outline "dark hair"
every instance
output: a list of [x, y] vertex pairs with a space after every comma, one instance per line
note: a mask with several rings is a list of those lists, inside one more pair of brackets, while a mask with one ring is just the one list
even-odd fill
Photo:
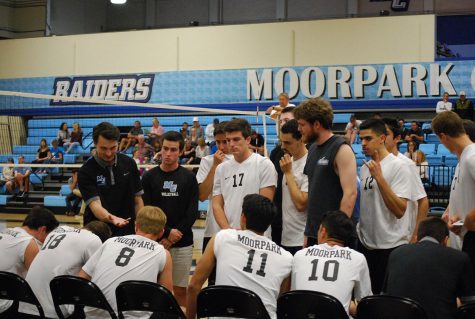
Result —
[[54, 229], [59, 226], [59, 222], [56, 219], [53, 213], [49, 210], [43, 207], [39, 206], [34, 206], [30, 211], [24, 220], [22, 226], [26, 226], [31, 229], [36, 230], [45, 225], [47, 233], [51, 232]]
[[43, 137], [40, 141], [40, 146], [43, 141], [44, 141], [46, 146], [48, 146], [47, 140], [44, 138]]
[[224, 131], [228, 133], [238, 131], [240, 131], [245, 139], [250, 136], [251, 134], [251, 127], [247, 120], [238, 118], [235, 118], [225, 124]]
[[463, 121], [463, 126], [466, 133], [469, 137], [471, 141], [475, 143], [475, 122], [467, 119], [466, 119], [464, 120]]
[[216, 118], [213, 120], [213, 124], [219, 124], [219, 122], [220, 122], [218, 118]]
[[447, 111], [438, 114], [432, 121], [432, 128], [435, 134], [439, 135], [443, 133], [451, 137], [458, 137], [466, 133], [465, 132], [462, 119], [455, 112]]
[[63, 127], [66, 123], [67, 126], [67, 123], [66, 122], [62, 122], [59, 128], [59, 130], [63, 130]]
[[321, 124], [322, 127], [328, 130], [332, 128], [333, 124], [333, 111], [330, 103], [322, 98], [312, 98], [303, 102], [297, 107], [294, 110], [294, 117], [298, 120], [302, 119], [306, 121], [312, 125], [317, 121]]
[[102, 122], [100, 123], [94, 127], [93, 132], [93, 140], [95, 144], [97, 144], [99, 137], [100, 136], [101, 136], [107, 140], [111, 140], [118, 141], [120, 136], [120, 132], [118, 128], [112, 124], [108, 122]]
[[104, 242], [112, 236], [112, 233], [110, 228], [106, 223], [99, 221], [95, 220], [90, 222], [86, 225], [85, 224], [84, 229], [86, 229], [90, 231], [96, 235], [100, 238], [101, 242]]
[[347, 244], [352, 235], [353, 231], [353, 221], [343, 212], [339, 210], [329, 211], [324, 214], [322, 219], [321, 224], [327, 231], [329, 238], [335, 239], [343, 242]]
[[167, 132], [166, 132], [162, 135], [161, 140], [162, 145], [165, 140], [175, 142], [179, 142], [179, 150], [181, 151], [184, 149], [185, 143], [184, 139], [181, 133], [174, 131], [169, 131]]
[[378, 136], [383, 134], [387, 134], [386, 126], [384, 121], [378, 118], [372, 118], [365, 120], [360, 126], [360, 131], [362, 130], [369, 129], [376, 133]]
[[401, 130], [396, 119], [386, 117], [382, 119], [383, 121], [389, 128], [392, 132], [395, 138], [396, 137], [401, 135]]
[[427, 236], [429, 236], [435, 239], [439, 242], [443, 241], [445, 237], [449, 236], [449, 231], [447, 225], [441, 218], [437, 217], [428, 217], [420, 222], [417, 235], [419, 240]]
[[293, 113], [295, 108], [295, 106], [289, 106], [285, 107], [283, 110], [282, 108], [281, 114], [288, 113]]
[[301, 132], [298, 129], [298, 124], [297, 120], [293, 119], [292, 119], [288, 121], [281, 127], [281, 133], [286, 134], [292, 134], [292, 137], [297, 140], [301, 140], [302, 136]]
[[51, 142], [52, 145], [57, 144], [59, 144], [59, 141], [57, 139], [53, 139]]
[[14, 159], [12, 157], [8, 157], [10, 158], [7, 158], [7, 163], [14, 163]]
[[262, 233], [266, 231], [272, 222], [276, 213], [276, 208], [272, 201], [268, 199], [268, 198], [258, 194], [248, 194], [243, 198], [242, 212], [246, 218], [246, 228], [254, 231]]
[[225, 126], [225, 125], [229, 122], [226, 121], [222, 122], [216, 125], [215, 129], [214, 127], [213, 135], [215, 136], [219, 134], [224, 134], [225, 132], [224, 128]]

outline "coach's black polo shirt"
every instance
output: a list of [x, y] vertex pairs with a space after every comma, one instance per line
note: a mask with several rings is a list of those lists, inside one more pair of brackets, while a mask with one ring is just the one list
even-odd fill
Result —
[[131, 218], [130, 222], [126, 227], [120, 228], [108, 223], [112, 231], [112, 236], [134, 234], [135, 212], [135, 196], [143, 194], [139, 171], [135, 162], [132, 158], [122, 154], [117, 154], [113, 165], [109, 166], [103, 161], [96, 156], [89, 158], [87, 162], [83, 164], [78, 173], [78, 182], [82, 197], [87, 205], [84, 215], [84, 226], [89, 222], [97, 219], [90, 209], [89, 204], [94, 200], [100, 199], [102, 205], [109, 213], [122, 218]]

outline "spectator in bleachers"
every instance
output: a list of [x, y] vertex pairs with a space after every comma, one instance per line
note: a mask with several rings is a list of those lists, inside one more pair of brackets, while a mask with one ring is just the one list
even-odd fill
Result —
[[[20, 190], [18, 197], [22, 197], [29, 192], [29, 176], [31, 175], [32, 169], [29, 167], [15, 167], [14, 170], [14, 175]], [[24, 158], [23, 154], [18, 157], [18, 164], [25, 164]]]
[[188, 128], [189, 126], [187, 122], [183, 122], [182, 125], [182, 129], [181, 127], [180, 132], [184, 140], [185, 138], [185, 140], [189, 139], [189, 132]]
[[186, 165], [191, 163], [195, 157], [195, 149], [196, 148], [192, 147], [191, 141], [188, 139], [189, 140], [185, 140], [185, 144], [184, 149], [182, 155], [181, 154], [179, 158], [180, 158], [179, 163], [182, 164], [186, 164]]
[[160, 163], [161, 161], [161, 152], [162, 144], [160, 139], [157, 140], [156, 139], [153, 145], [154, 152], [154, 156], [152, 161], [155, 163]]
[[219, 123], [219, 119], [217, 118], [216, 117], [213, 121], [213, 123], [211, 123], [206, 126], [205, 133], [205, 143], [211, 146], [215, 144], [214, 130], [215, 128]]
[[203, 138], [199, 138], [198, 140], [198, 144], [195, 150], [195, 154], [196, 156], [192, 164], [200, 164], [202, 158], [206, 156], [210, 155], [210, 149]]
[[[36, 159], [31, 162], [34, 164], [39, 164], [43, 163], [47, 164], [52, 157], [52, 155], [49, 147], [48, 147], [46, 139], [42, 138], [40, 142], [40, 145], [37, 151]], [[38, 168], [35, 173], [46, 173], [46, 169], [42, 168]]]
[[468, 135], [471, 141], [475, 143], [475, 122], [470, 120], [463, 120], [463, 125], [467, 135]]
[[456, 102], [454, 110], [462, 119], [473, 120], [474, 118], [474, 109], [472, 101], [471, 101], [466, 98], [466, 94], [464, 91], [460, 91], [459, 98]]
[[191, 141], [191, 144], [193, 147], [196, 146], [199, 138], [197, 129], [194, 127], [193, 126], [190, 130], [190, 135], [188, 139]]
[[193, 126], [196, 130], [197, 139], [203, 137], [204, 137], [204, 130], [202, 126], [201, 126], [199, 122], [199, 118], [198, 117], [194, 117], [193, 120]]
[[63, 148], [59, 146], [59, 144], [58, 140], [54, 139], [52, 142], [52, 147], [50, 150], [51, 154], [51, 158], [49, 161], [50, 164], [60, 164], [63, 162], [64, 152]]
[[140, 135], [144, 135], [143, 129], [141, 127], [141, 122], [139, 121], [135, 121], [134, 123], [134, 127], [130, 130], [127, 136], [127, 137], [122, 138], [119, 148], [119, 152], [123, 152], [127, 151], [129, 147], [134, 146], [137, 141], [137, 137]]
[[428, 165], [429, 165], [426, 159], [426, 156], [424, 152], [420, 150], [416, 150], [416, 160], [415, 162], [418, 167], [420, 176], [423, 182], [428, 182], [429, 172]]
[[[144, 135], [138, 135], [137, 137], [137, 141], [138, 141], [136, 146], [135, 149], [139, 151], [139, 159], [140, 157], [142, 163], [147, 163], [152, 159], [154, 155], [154, 151], [152, 146], [149, 144], [145, 142], [145, 138]], [[134, 154], [135, 156], [135, 151]]]
[[275, 120], [279, 125], [279, 118], [283, 109], [287, 107], [295, 107], [295, 105], [290, 103], [289, 102], [289, 97], [287, 93], [283, 92], [283, 93], [279, 94], [279, 104], [274, 106], [269, 107], [266, 111], [266, 113], [270, 114], [271, 119]]
[[439, 101], [436, 106], [436, 113], [440, 113], [446, 111], [451, 111], [452, 109], [452, 103], [448, 101], [449, 97], [449, 94], [446, 92], [444, 92], [443, 96], [442, 101]]
[[420, 129], [419, 125], [417, 121], [412, 121], [411, 125], [411, 129], [407, 132], [405, 139], [407, 143], [408, 142], [412, 141], [416, 143], [418, 145], [424, 141], [424, 135], [421, 128]]
[[159, 140], [162, 135], [164, 134], [164, 130], [163, 126], [161, 126], [158, 118], [154, 118], [152, 121], [152, 126], [148, 135], [149, 136], [150, 144], [152, 144], [153, 145], [155, 141]]
[[72, 173], [72, 177], [68, 179], [69, 189], [70, 187], [71, 192], [66, 198], [66, 205], [67, 209], [66, 214], [68, 216], [73, 216], [78, 214], [78, 209], [79, 205], [82, 201], [82, 196], [78, 186], [78, 170], [73, 168]]
[[[14, 167], [12, 166], [5, 166], [4, 168], [3, 166], [2, 176], [2, 180], [6, 182], [5, 185], [6, 189], [9, 194], [13, 194], [15, 189], [18, 185], [15, 179], [14, 171]], [[7, 161], [8, 164], [14, 164], [14, 162], [13, 158], [8, 158]]]
[[249, 147], [252, 151], [261, 155], [264, 156], [264, 152], [265, 146], [264, 147], [265, 142], [264, 137], [260, 134], [257, 133], [256, 130], [252, 130], [251, 135], [251, 140], [249, 146]]
[[362, 122], [361, 120], [357, 120], [355, 115], [350, 116], [350, 120], [347, 124], [346, 128], [345, 129], [345, 137], [346, 137], [349, 144], [353, 144], [357, 136], [359, 129], [359, 127]]
[[408, 131], [405, 126], [405, 122], [404, 119], [400, 118], [398, 121], [401, 133], [401, 141], [405, 141], [405, 137], [406, 137]]
[[142, 168], [138, 168], [138, 165], [144, 164], [143, 159], [141, 156], [141, 152], [136, 147], [133, 154], [133, 158], [136, 164], [137, 164], [137, 168], [139, 169], [140, 176], [142, 176], [144, 171], [144, 169]]
[[416, 157], [417, 145], [415, 142], [411, 141], [409, 141], [407, 146], [407, 150], [404, 155], [411, 159], [415, 162], [416, 161]]
[[63, 146], [64, 143], [69, 142], [70, 137], [70, 133], [66, 122], [62, 122], [58, 131], [56, 139], [57, 139], [58, 143], [59, 146]]
[[83, 133], [79, 123], [74, 123], [73, 126], [73, 131], [71, 132], [71, 136], [69, 141], [65, 142], [63, 145], [64, 149], [66, 149], [65, 154], [69, 153], [74, 147], [82, 145]]

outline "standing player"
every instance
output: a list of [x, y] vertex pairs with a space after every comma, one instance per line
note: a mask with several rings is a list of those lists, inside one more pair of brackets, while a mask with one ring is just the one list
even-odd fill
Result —
[[282, 247], [294, 255], [299, 250], [303, 248], [304, 240], [303, 232], [304, 233], [307, 217], [306, 209], [308, 200], [308, 177], [302, 173], [307, 160], [307, 150], [302, 140], [302, 136], [298, 129], [298, 124], [296, 120], [291, 120], [282, 126], [280, 136], [282, 144], [282, 148], [286, 154], [280, 159], [280, 166], [284, 174], [282, 184]]
[[[46, 317], [51, 318], [57, 317], [49, 286], [50, 281], [55, 277], [61, 275], [77, 275], [84, 265], [97, 249], [101, 247], [102, 243], [111, 236], [111, 230], [105, 223], [98, 221], [92, 221], [83, 228], [79, 229], [67, 226], [60, 226], [55, 229], [46, 237], [45, 242], [39, 253], [34, 260], [27, 274], [26, 279], [43, 308]], [[36, 307], [30, 304], [22, 304], [20, 306], [20, 311], [29, 314], [38, 315]], [[63, 307], [63, 314], [68, 312], [67, 307]]]
[[411, 237], [409, 239], [411, 243], [417, 242], [417, 231], [420, 221], [427, 217], [429, 205], [429, 201], [420, 177], [419, 167], [416, 166], [412, 160], [398, 151], [398, 144], [401, 139], [401, 132], [397, 120], [389, 118], [382, 118], [386, 125], [387, 134], [386, 136], [385, 145], [387, 150], [408, 165], [411, 171], [411, 189], [412, 193], [411, 200], [408, 204], [406, 213], [404, 218], [407, 220]]
[[134, 230], [135, 213], [143, 206], [142, 196], [143, 192], [138, 169], [134, 159], [122, 154], [117, 154], [118, 142], [120, 133], [118, 128], [107, 122], [102, 122], [93, 128], [93, 139], [96, 151], [80, 169], [78, 175], [79, 188], [87, 207], [84, 214], [84, 225], [93, 220], [99, 220], [110, 224], [113, 236], [132, 234]]
[[[277, 209], [277, 213], [271, 225], [271, 231], [272, 240], [281, 246], [282, 228], [282, 183], [283, 173], [280, 167], [280, 160], [285, 154], [281, 147], [281, 140], [271, 152], [269, 158], [272, 162], [277, 172], [277, 186], [275, 191], [275, 195], [273, 201]], [[280, 113], [279, 119], [279, 137], [280, 135], [280, 128], [291, 119], [294, 119], [293, 111], [296, 106], [288, 106], [283, 109]]]
[[308, 198], [310, 198], [307, 209], [307, 220], [305, 232], [308, 242], [303, 246], [311, 246], [316, 244], [316, 238], [322, 217], [325, 212], [335, 210], [340, 210], [351, 216], [354, 208], [357, 195], [357, 184], [356, 161], [355, 156], [351, 148], [345, 141], [345, 137], [334, 135], [331, 129], [333, 124], [333, 111], [330, 103], [320, 98], [312, 98], [300, 104], [294, 111], [294, 115], [299, 124], [299, 128], [305, 142], [315, 141], [309, 149], [307, 161], [303, 173], [308, 176], [309, 186]]
[[[156, 207], [144, 206], [137, 214], [135, 226], [136, 234], [110, 238], [95, 252], [80, 271], [79, 276], [92, 281], [99, 287], [116, 313], [117, 311], [115, 291], [119, 283], [129, 280], [142, 280], [152, 282], [157, 282], [172, 291], [172, 261], [169, 253], [163, 246], [156, 242], [162, 235], [166, 221], [166, 217], [162, 210]], [[109, 318], [107, 312], [103, 310], [85, 308], [87, 318]]]
[[368, 266], [364, 255], [345, 246], [352, 237], [353, 229], [353, 224], [351, 219], [344, 213], [340, 211], [333, 211], [325, 214], [322, 220], [318, 233], [318, 244], [304, 249], [296, 253], [293, 260], [292, 273], [292, 286], [291, 290], [310, 290], [322, 292], [333, 296], [339, 300], [347, 312], [353, 316], [355, 315], [355, 308], [350, 306], [353, 293], [357, 301], [367, 296], [372, 294]]
[[[224, 130], [225, 121], [215, 126], [213, 134], [215, 142], [218, 150], [215, 154], [206, 156], [201, 160], [199, 169], [196, 176], [197, 181], [199, 185], [199, 200], [202, 201], [209, 200], [204, 233], [202, 251], [203, 253], [209, 241], [219, 230], [219, 228], [215, 220], [212, 207], [212, 195], [213, 183], [216, 169], [219, 164], [232, 158], [232, 154], [229, 154], [229, 149]], [[214, 283], [215, 277], [215, 272], [213, 276], [213, 273], [208, 280], [209, 285]]]
[[[37, 206], [32, 208], [26, 217], [21, 227], [9, 228], [0, 233], [0, 249], [1, 253], [0, 264], [0, 271], [4, 271], [16, 274], [22, 277], [26, 276], [27, 272], [38, 253], [41, 245], [49, 233], [59, 225], [59, 224], [52, 212], [42, 207]], [[8, 300], [0, 300], [0, 313], [6, 311], [13, 303]]]
[[396, 247], [409, 242], [410, 234], [407, 223], [403, 218], [407, 208], [407, 203], [411, 196], [411, 172], [408, 166], [392, 154], [388, 152], [384, 144], [387, 135], [385, 124], [381, 119], [372, 118], [362, 123], [360, 127], [360, 135], [364, 155], [371, 156], [372, 160], [368, 162], [361, 168], [361, 193], [360, 218], [357, 230], [359, 239], [358, 248], [365, 255], [369, 267], [373, 293], [379, 294], [381, 290], [389, 255]]
[[[444, 214], [444, 219], [448, 221], [448, 226], [450, 230], [450, 246], [457, 249], [463, 249], [472, 258], [472, 264], [475, 263], [475, 197], [473, 191], [475, 188], [475, 143], [472, 142], [466, 133], [464, 128], [462, 119], [455, 113], [451, 112], [442, 112], [435, 117], [432, 122], [432, 129], [444, 146], [457, 156], [459, 160], [452, 181], [448, 208]], [[457, 226], [453, 224], [458, 221], [462, 221], [464, 226]]]
[[243, 199], [246, 194], [259, 194], [272, 200], [277, 182], [277, 174], [272, 163], [269, 159], [254, 153], [249, 149], [251, 130], [249, 123], [245, 120], [241, 119], [233, 119], [226, 124], [224, 129], [230, 150], [234, 158], [219, 165], [216, 170], [214, 179], [213, 196], [213, 210], [216, 221], [220, 229], [235, 228], [240, 228], [240, 217]]
[[230, 229], [223, 230], [211, 239], [197, 266], [188, 288], [187, 311], [187, 318], [192, 319], [196, 318], [196, 308], [197, 296], [215, 265], [217, 269], [216, 284], [242, 287], [254, 291], [261, 299], [272, 319], [276, 319], [276, 306], [278, 294], [288, 290], [291, 269], [292, 255], [263, 235], [266, 230], [270, 225], [275, 213], [275, 207], [269, 199], [257, 194], [245, 195], [242, 207], [242, 213], [240, 217], [240, 226], [242, 230]]
[[144, 204], [159, 207], [166, 213], [167, 221], [161, 243], [169, 250], [173, 260], [173, 283], [175, 296], [179, 304], [183, 306], [186, 304], [186, 288], [188, 284], [189, 274], [192, 263], [193, 239], [192, 227], [198, 215], [198, 185], [194, 173], [178, 164], [178, 160], [184, 149], [184, 141], [181, 133], [170, 131], [162, 135], [162, 161], [160, 165], [145, 173], [142, 180], [144, 191]]

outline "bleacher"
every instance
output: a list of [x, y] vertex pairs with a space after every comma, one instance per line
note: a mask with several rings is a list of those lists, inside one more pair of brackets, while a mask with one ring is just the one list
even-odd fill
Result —
[[[11, 154], [0, 155], [0, 162], [5, 163], [8, 157], [13, 157], [16, 162], [19, 155], [25, 155], [25, 163], [30, 163], [35, 159], [40, 139], [45, 138], [49, 144], [55, 139], [60, 123], [65, 122], [70, 128], [74, 122], [80, 123], [83, 133], [83, 147], [77, 147], [71, 153], [64, 156], [64, 164], [70, 164], [80, 162], [83, 156], [88, 156], [93, 145], [92, 138], [93, 127], [103, 121], [108, 121], [120, 128], [125, 134], [132, 126], [135, 120], [140, 120], [146, 135], [151, 126], [154, 116], [140, 117], [82, 118], [62, 118], [46, 119], [38, 118], [28, 120], [27, 125], [28, 130], [27, 145], [15, 145]], [[70, 176], [70, 171], [56, 169], [50, 174], [31, 174], [30, 181], [33, 187], [28, 199], [19, 199], [12, 201], [10, 195], [0, 195], [0, 206], [4, 206], [7, 211], [16, 211], [15, 207], [21, 207], [43, 204], [57, 212], [64, 212], [66, 205], [65, 199], [69, 191], [69, 187], [63, 184]], [[449, 184], [457, 164], [457, 158], [448, 151], [439, 141], [435, 134], [425, 134], [426, 143], [420, 145], [420, 149], [426, 154], [429, 165], [429, 179], [426, 184], [428, 191], [436, 189], [438, 193]], [[192, 123], [194, 115], [180, 115], [178, 116], [159, 116], [160, 124], [167, 131], [173, 130], [179, 131], [183, 122]], [[277, 141], [276, 123], [268, 117], [266, 120], [267, 146], [270, 151]], [[335, 113], [334, 118], [334, 128], [336, 132], [342, 133], [350, 118], [351, 113]], [[217, 117], [221, 122], [229, 120], [237, 116], [227, 115], [198, 115], [200, 123], [204, 128]], [[263, 134], [264, 129], [261, 117], [251, 116], [238, 116], [249, 121], [254, 129]], [[358, 138], [352, 146], [355, 153], [359, 172], [365, 158]], [[408, 144], [402, 143], [400, 147], [400, 152], [404, 153]], [[207, 207], [205, 203], [200, 206], [203, 211]], [[410, 122], [406, 122], [406, 126], [410, 127]], [[429, 125], [424, 122], [425, 128]]]

